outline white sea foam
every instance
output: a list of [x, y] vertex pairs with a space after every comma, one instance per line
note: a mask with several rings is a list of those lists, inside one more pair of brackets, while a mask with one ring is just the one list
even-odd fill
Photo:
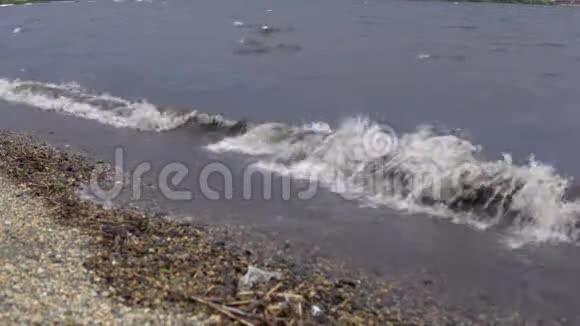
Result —
[[[346, 198], [359, 200], [363, 204], [377, 207], [386, 206], [410, 212], [426, 212], [432, 215], [448, 218], [455, 222], [468, 224], [478, 229], [496, 227], [508, 231], [512, 246], [541, 241], [576, 241], [578, 237], [576, 222], [580, 213], [580, 202], [564, 200], [564, 195], [572, 180], [558, 175], [553, 168], [532, 158], [525, 164], [516, 165], [508, 154], [497, 160], [487, 160], [482, 157], [481, 147], [450, 133], [439, 133], [427, 127], [421, 127], [413, 132], [396, 136], [390, 129], [364, 118], [357, 117], [345, 121], [334, 130], [326, 124], [318, 123], [295, 127], [277, 123], [268, 123], [255, 126], [243, 135], [227, 138], [217, 143], [209, 145], [208, 149], [217, 152], [233, 151], [259, 157], [256, 165], [260, 168], [301, 179], [314, 180]], [[381, 157], [375, 155], [375, 151], [369, 151], [368, 140], [378, 138], [383, 138], [392, 141], [380, 143], [391, 146]]]
[[186, 123], [196, 115], [196, 111], [185, 113], [162, 111], [152, 104], [145, 101], [131, 101], [106, 94], [95, 95], [83, 90], [77, 83], [57, 84], [14, 80], [0, 79], [0, 99], [11, 102], [23, 104], [44, 110], [65, 113], [92, 120], [116, 127], [132, 128], [142, 130], [164, 131], [177, 128]]
[[97, 121], [111, 126], [153, 131], [164, 131], [179, 128], [189, 123], [242, 135], [226, 138], [207, 147], [214, 152], [238, 152], [257, 157], [258, 167], [297, 178], [315, 180], [343, 197], [376, 207], [386, 206], [410, 212], [425, 212], [482, 229], [494, 227], [510, 232], [509, 245], [516, 246], [537, 241], [577, 241], [580, 210], [580, 201], [567, 201], [564, 196], [572, 180], [557, 174], [552, 167], [531, 158], [525, 164], [515, 164], [509, 154], [493, 161], [483, 157], [481, 148], [455, 134], [437, 132], [428, 127], [419, 127], [414, 132], [398, 135], [391, 128], [362, 117], [347, 119], [335, 128], [324, 122], [315, 122], [293, 127], [282, 123], [267, 123], [251, 126], [216, 115], [196, 111], [182, 112], [161, 109], [146, 101], [132, 101], [106, 94], [96, 95], [85, 90], [75, 83], [59, 84], [0, 79], [0, 99], [48, 111], [54, 111]]

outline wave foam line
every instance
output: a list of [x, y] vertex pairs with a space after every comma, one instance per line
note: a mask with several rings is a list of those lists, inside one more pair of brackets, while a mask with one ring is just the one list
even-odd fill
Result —
[[195, 110], [187, 112], [181, 112], [169, 109], [160, 109], [154, 105], [144, 100], [140, 101], [131, 101], [106, 94], [91, 94], [75, 83], [58, 84], [15, 80], [0, 79], [0, 99], [7, 101], [26, 105], [43, 110], [64, 113], [96, 121], [108, 125], [120, 128], [129, 128], [147, 131], [166, 131], [179, 128], [189, 123], [214, 130], [225, 130], [232, 133], [238, 133], [245, 131], [245, 122], [228, 120], [219, 115], [205, 113]]
[[226, 138], [207, 147], [214, 152], [237, 152], [257, 157], [256, 165], [264, 169], [302, 179], [314, 180], [346, 198], [361, 200], [365, 205], [386, 206], [410, 212], [425, 212], [438, 216], [451, 218], [454, 222], [468, 224], [479, 229], [498, 228], [510, 234], [513, 246], [532, 242], [551, 241], [577, 241], [580, 235], [579, 230], [580, 202], [565, 200], [565, 194], [571, 183], [570, 179], [558, 175], [551, 166], [540, 163], [532, 157], [525, 165], [514, 164], [510, 155], [504, 154], [500, 160], [485, 160], [481, 148], [455, 134], [437, 132], [430, 127], [419, 127], [416, 131], [396, 137], [396, 145], [384, 153], [369, 152], [360, 149], [368, 147], [369, 135], [371, 139], [389, 139], [393, 134], [375, 135], [384, 129], [377, 123], [365, 118], [357, 117], [345, 121], [335, 129], [324, 123], [317, 123], [304, 126], [290, 126], [278, 123], [268, 123], [255, 126], [242, 135]]

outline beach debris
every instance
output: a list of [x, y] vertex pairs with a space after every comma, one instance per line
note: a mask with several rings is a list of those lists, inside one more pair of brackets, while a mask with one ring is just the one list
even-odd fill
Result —
[[269, 13], [274, 11], [271, 9], [268, 9], [265, 11]]
[[[297, 266], [294, 260], [286, 260], [286, 254], [263, 263], [261, 248], [267, 253], [278, 247], [261, 240], [245, 249], [237, 246], [238, 241], [247, 241], [246, 232], [240, 233], [232, 229], [170, 223], [153, 213], [141, 211], [127, 207], [104, 210], [102, 206], [89, 201], [79, 200], [79, 187], [89, 184], [92, 174], [106, 161], [93, 161], [79, 155], [37, 143], [29, 136], [0, 130], [0, 168], [6, 175], [26, 189], [27, 196], [42, 199], [55, 222], [79, 230], [95, 241], [83, 266], [94, 275], [95, 284], [130, 307], [166, 310], [173, 313], [201, 314], [212, 319], [215, 325], [387, 325], [420, 325], [414, 317], [393, 319], [391, 311], [399, 309], [397, 302], [388, 305], [388, 310], [382, 305], [384, 294], [366, 289], [383, 289], [386, 285], [370, 283], [365, 286], [336, 286], [336, 279], [326, 273], [343, 273], [342, 268], [329, 261], [312, 263], [306, 261]], [[337, 280], [359, 280], [348, 272]], [[238, 283], [255, 286], [249, 290], [241, 290]], [[255, 257], [248, 257], [247, 249], [257, 250]], [[267, 266], [270, 271], [261, 270], [253, 265]], [[113, 173], [111, 165], [102, 173]]]
[[13, 33], [19, 33], [23, 30], [22, 29], [21, 27], [17, 27], [13, 29]]
[[311, 312], [312, 316], [317, 317], [321, 315], [322, 315], [323, 311], [319, 306], [315, 305], [314, 304], [311, 308]]
[[197, 302], [205, 305], [217, 311], [231, 319], [236, 321], [245, 326], [254, 326], [254, 324], [236, 315], [235, 313], [243, 315], [247, 315], [246, 314], [236, 309], [233, 309], [226, 306], [216, 304], [199, 297], [192, 296], [191, 299]]
[[231, 24], [235, 27], [243, 27], [245, 24], [241, 21], [235, 20], [237, 21], [235, 21]]
[[349, 286], [347, 287], [355, 288], [357, 287], [357, 283], [360, 283], [355, 281], [342, 279], [336, 282], [336, 286], [339, 288], [343, 288]]
[[258, 268], [254, 266], [250, 265], [248, 268], [248, 272], [240, 279], [239, 284], [239, 288], [244, 289], [250, 289], [259, 284], [266, 283], [272, 280], [278, 280], [282, 278], [282, 273], [278, 272], [269, 272]]

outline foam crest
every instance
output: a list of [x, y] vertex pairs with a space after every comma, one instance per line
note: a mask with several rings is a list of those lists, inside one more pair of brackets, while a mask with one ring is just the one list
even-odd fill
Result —
[[155, 131], [164, 131], [177, 128], [185, 124], [199, 113], [196, 111], [184, 113], [160, 110], [154, 105], [145, 101], [131, 101], [105, 94], [96, 95], [88, 93], [75, 83], [57, 84], [15, 80], [0, 79], [0, 99], [11, 102], [23, 104], [47, 111], [54, 111], [69, 114], [116, 127]]
[[361, 117], [344, 120], [335, 130], [324, 124], [293, 126], [278, 123], [268, 123], [255, 126], [242, 135], [227, 138], [217, 143], [209, 145], [208, 149], [217, 152], [233, 151], [258, 157], [257, 166], [297, 178], [317, 181], [345, 198], [358, 200], [366, 205], [391, 207], [412, 212], [425, 212], [482, 229], [493, 227], [507, 233], [520, 244], [539, 241], [576, 241], [579, 236], [576, 224], [580, 215], [580, 203], [564, 199], [571, 180], [557, 174], [552, 167], [539, 162], [532, 157], [524, 164], [515, 164], [508, 153], [496, 160], [485, 159], [482, 148], [455, 134], [438, 132], [428, 127], [420, 127], [409, 133], [398, 135], [389, 127]]

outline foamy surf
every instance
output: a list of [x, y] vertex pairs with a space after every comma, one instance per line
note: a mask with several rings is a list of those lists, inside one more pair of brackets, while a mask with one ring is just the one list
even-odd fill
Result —
[[215, 152], [237, 152], [257, 157], [256, 166], [295, 178], [315, 181], [348, 199], [359, 200], [362, 204], [377, 207], [385, 206], [409, 212], [425, 212], [431, 215], [448, 218], [457, 223], [467, 224], [479, 229], [496, 228], [507, 234], [510, 245], [517, 246], [532, 242], [559, 241], [577, 241], [579, 236], [576, 224], [580, 215], [580, 202], [565, 200], [565, 194], [572, 181], [557, 174], [552, 167], [539, 162], [532, 157], [524, 164], [515, 164], [508, 154], [497, 160], [485, 160], [481, 148], [457, 135], [438, 132], [423, 126], [413, 132], [396, 136], [393, 130], [367, 119], [359, 117], [347, 120], [334, 129], [326, 124], [319, 123], [302, 126], [290, 126], [278, 123], [268, 123], [255, 126], [242, 135], [227, 138], [217, 143], [209, 145], [208, 149]]
[[136, 129], [146, 131], [166, 131], [176, 129], [190, 123], [215, 129], [226, 129], [234, 132], [243, 131], [245, 127], [245, 123], [225, 119], [221, 116], [202, 112], [196, 110], [184, 112], [168, 109], [161, 109], [145, 100], [137, 101], [132, 101], [107, 94], [94, 94], [84, 89], [76, 83], [57, 84], [28, 81], [0, 79], [0, 99], [11, 102], [22, 104], [46, 111], [52, 111], [72, 115], [115, 127]]
[[150, 131], [167, 131], [191, 125], [236, 136], [226, 138], [207, 147], [214, 152], [238, 152], [257, 157], [257, 167], [298, 178], [315, 181], [346, 198], [376, 207], [386, 206], [408, 212], [422, 212], [472, 226], [478, 229], [496, 228], [508, 233], [510, 246], [519, 246], [532, 242], [555, 241], [577, 241], [580, 236], [579, 231], [580, 201], [567, 200], [565, 196], [572, 180], [557, 174], [553, 168], [532, 158], [524, 164], [515, 164], [509, 154], [497, 160], [488, 160], [482, 154], [482, 149], [458, 135], [435, 131], [427, 127], [421, 127], [410, 133], [398, 135], [391, 128], [361, 117], [348, 119], [335, 128], [323, 122], [315, 122], [299, 126], [291, 126], [281, 123], [266, 123], [250, 126], [243, 121], [228, 120], [220, 115], [205, 113], [196, 110], [184, 112], [160, 108], [146, 101], [133, 101], [106, 94], [91, 93], [75, 83], [60, 84], [0, 79], [0, 99], [47, 111], [58, 112], [96, 121], [110, 126]]

